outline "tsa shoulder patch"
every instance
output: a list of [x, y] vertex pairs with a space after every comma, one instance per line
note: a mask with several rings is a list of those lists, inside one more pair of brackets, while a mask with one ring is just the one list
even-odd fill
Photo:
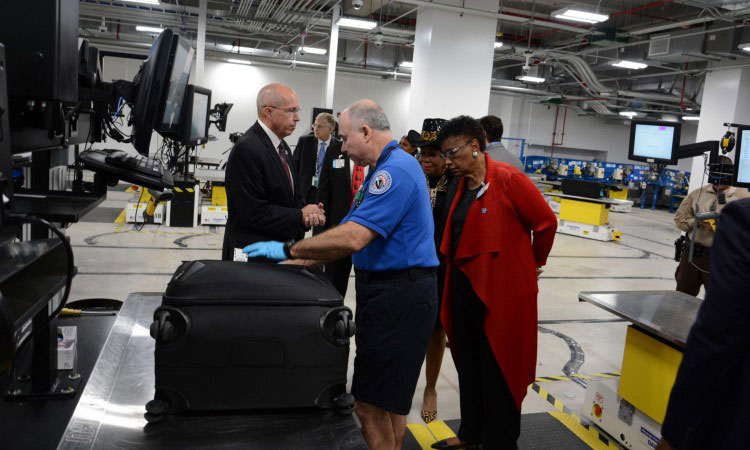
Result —
[[387, 192], [390, 188], [392, 184], [392, 178], [389, 172], [385, 170], [381, 170], [374, 175], [370, 183], [369, 190], [370, 193], [378, 195]]

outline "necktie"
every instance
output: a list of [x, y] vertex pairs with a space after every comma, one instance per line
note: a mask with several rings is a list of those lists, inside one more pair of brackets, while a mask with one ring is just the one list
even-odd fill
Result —
[[290, 188], [294, 192], [293, 180], [291, 174], [283, 141], [279, 145], [278, 150], [282, 165], [287, 176]]
[[350, 207], [357, 192], [362, 184], [364, 180], [364, 166], [355, 165], [353, 170], [351, 188], [352, 186], [350, 202]]
[[322, 167], [325, 154], [325, 146], [326, 146], [325, 142], [321, 142], [319, 151], [317, 159], [316, 176], [320, 176], [320, 174]]

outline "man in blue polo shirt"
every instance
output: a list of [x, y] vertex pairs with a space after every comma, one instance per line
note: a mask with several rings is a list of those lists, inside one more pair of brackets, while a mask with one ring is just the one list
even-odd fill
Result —
[[371, 449], [400, 448], [404, 437], [406, 421], [437, 312], [437, 285], [435, 269], [438, 264], [433, 236], [434, 226], [427, 186], [419, 163], [400, 148], [392, 136], [388, 120], [382, 109], [371, 100], [359, 100], [342, 113], [339, 121], [342, 149], [356, 164], [370, 167], [369, 173], [353, 201], [351, 210], [339, 226], [311, 238], [297, 242], [260, 242], [244, 248], [250, 257], [263, 257], [298, 264], [322, 263], [352, 255], [356, 276], [356, 351], [352, 389], [357, 405], [356, 411], [362, 423], [364, 437]]

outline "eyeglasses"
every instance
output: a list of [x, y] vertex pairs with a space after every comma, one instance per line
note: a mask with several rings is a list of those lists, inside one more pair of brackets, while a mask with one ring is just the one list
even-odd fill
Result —
[[449, 159], [453, 159], [455, 156], [460, 150], [462, 148], [471, 143], [474, 140], [472, 140], [443, 152], [440, 153], [440, 157], [444, 160]]
[[293, 115], [297, 114], [301, 112], [301, 108], [290, 108], [286, 109], [278, 107], [271, 105], [267, 105], [264, 107], [267, 107], [280, 110], [285, 112], [291, 115]]

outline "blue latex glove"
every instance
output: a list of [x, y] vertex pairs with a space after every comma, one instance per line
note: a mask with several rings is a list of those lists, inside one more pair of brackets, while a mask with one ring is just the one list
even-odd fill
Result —
[[247, 246], [242, 251], [247, 254], [249, 258], [261, 257], [277, 261], [283, 261], [287, 259], [283, 249], [284, 244], [282, 242], [274, 241], [266, 241], [262, 242], [258, 242]]

